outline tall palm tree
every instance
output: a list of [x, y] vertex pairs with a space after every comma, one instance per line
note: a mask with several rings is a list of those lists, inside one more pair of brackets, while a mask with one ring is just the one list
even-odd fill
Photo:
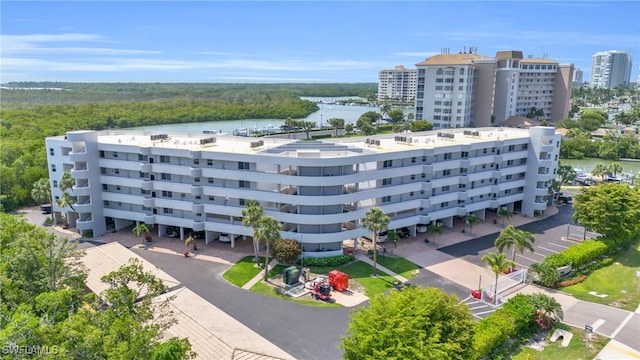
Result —
[[613, 162], [607, 167], [607, 171], [613, 175], [613, 177], [616, 177], [617, 173], [621, 173], [623, 170], [622, 166], [617, 162]]
[[185, 246], [188, 250], [196, 250], [196, 242], [194, 237], [190, 234], [190, 235], [186, 237], [184, 242]]
[[70, 172], [66, 171], [62, 175], [59, 181], [59, 187], [62, 192], [62, 196], [57, 202], [58, 206], [63, 207], [69, 207], [75, 213], [76, 211], [74, 205], [77, 199], [72, 194], [66, 191], [68, 189], [72, 189], [75, 184], [75, 179], [72, 178]]
[[380, 109], [381, 114], [384, 116], [384, 115], [388, 115], [391, 110], [391, 106], [388, 104], [383, 104]]
[[597, 163], [592, 170], [591, 173], [593, 176], [597, 176], [601, 178], [601, 180], [604, 180], [604, 176], [608, 171], [607, 166], [601, 163]]
[[494, 300], [494, 304], [497, 304], [498, 284], [498, 279], [499, 275], [507, 270], [513, 265], [513, 261], [507, 260], [506, 254], [499, 252], [495, 253], [489, 253], [483, 256], [481, 260], [487, 263], [495, 274]]
[[377, 276], [377, 244], [378, 234], [386, 230], [390, 221], [390, 217], [385, 214], [380, 208], [374, 207], [367, 211], [363, 223], [363, 227], [364, 227], [373, 233], [373, 276]]
[[[47, 202], [52, 205], [51, 192], [50, 182], [48, 178], [41, 178], [33, 184], [32, 190], [31, 192], [31, 196], [34, 200], [40, 204]], [[54, 220], [54, 215], [52, 210], [51, 215], [52, 220]]]
[[476, 215], [472, 213], [469, 213], [463, 216], [463, 220], [469, 225], [469, 234], [472, 234], [472, 226], [480, 222], [480, 220]]
[[532, 295], [531, 300], [532, 304], [536, 307], [536, 311], [537, 317], [547, 328], [551, 327], [556, 321], [560, 322], [563, 318], [563, 311], [561, 306], [554, 297], [548, 295], [543, 293], [537, 293]]
[[495, 241], [495, 245], [499, 252], [502, 252], [506, 248], [512, 248], [512, 261], [515, 265], [516, 248], [522, 254], [526, 248], [527, 249], [534, 253], [534, 249], [532, 245], [535, 241], [535, 237], [532, 233], [517, 229], [511, 225], [508, 225], [499, 235]]
[[259, 249], [260, 239], [255, 236], [256, 229], [260, 221], [263, 216], [263, 210], [257, 201], [253, 200], [246, 201], [246, 209], [242, 211], [243, 218], [241, 223], [245, 226], [253, 228], [253, 243], [256, 263], [260, 262], [259, 261]]
[[256, 237], [260, 240], [264, 240], [266, 243], [265, 273], [265, 281], [269, 280], [268, 279], [268, 274], [269, 254], [269, 250], [273, 243], [280, 238], [280, 233], [281, 225], [275, 218], [268, 216], [263, 216], [259, 221], [257, 226], [254, 230], [254, 237]]

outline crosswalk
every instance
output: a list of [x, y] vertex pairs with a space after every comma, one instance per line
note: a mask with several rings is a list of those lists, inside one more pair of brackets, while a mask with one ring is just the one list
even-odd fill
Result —
[[466, 304], [474, 317], [478, 319], [482, 319], [488, 316], [497, 309], [473, 297], [469, 296], [460, 302], [460, 304]]

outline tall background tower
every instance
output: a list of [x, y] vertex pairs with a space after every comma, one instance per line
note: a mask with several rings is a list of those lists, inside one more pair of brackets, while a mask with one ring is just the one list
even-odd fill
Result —
[[617, 50], [611, 50], [595, 53], [592, 58], [592, 65], [590, 79], [590, 87], [595, 88], [603, 88], [612, 89], [618, 86], [629, 86], [632, 66], [632, 59], [630, 55], [627, 51]]

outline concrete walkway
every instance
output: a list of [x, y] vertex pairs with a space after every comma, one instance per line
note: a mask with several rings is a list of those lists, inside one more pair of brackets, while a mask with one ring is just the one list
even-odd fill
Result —
[[[384, 272], [393, 277], [402, 283], [408, 282], [409, 280], [400, 275], [399, 275], [387, 268], [378, 263], [377, 262], [376, 267], [376, 268], [383, 272]], [[373, 267], [373, 260], [366, 255], [362, 254], [358, 254], [355, 258], [359, 260], [369, 264]]]

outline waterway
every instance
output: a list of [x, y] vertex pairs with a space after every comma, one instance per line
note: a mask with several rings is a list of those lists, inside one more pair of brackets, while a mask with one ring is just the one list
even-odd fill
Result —
[[[200, 134], [204, 131], [220, 131], [229, 135], [233, 134], [234, 130], [243, 128], [251, 130], [256, 129], [263, 129], [267, 128], [278, 129], [284, 124], [284, 119], [245, 119], [241, 120], [215, 121], [208, 122], [168, 124], [138, 127], [128, 129], [139, 131], [164, 131], [174, 133], [195, 133]], [[339, 105], [328, 103], [319, 103], [319, 110], [300, 120], [315, 122], [318, 127], [325, 126], [329, 126], [328, 120], [334, 118], [341, 118], [345, 120], [345, 123], [355, 123], [362, 114], [369, 111], [379, 112], [380, 108], [376, 106], [346, 105]], [[316, 102], [319, 101], [329, 102], [350, 99], [357, 99], [357, 97], [301, 97], [305, 99]], [[411, 112], [413, 109], [405, 109], [405, 112]]]
[[[571, 159], [562, 159], [560, 160], [562, 164], [567, 164], [571, 165], [576, 169], [580, 169], [586, 173], [590, 173], [592, 171], [596, 164], [601, 163], [605, 165], [605, 166], [609, 166], [613, 161], [594, 158], [590, 158], [586, 159], [575, 160]], [[620, 164], [623, 168], [622, 173], [631, 174], [637, 174], [640, 170], [640, 161], [615, 161]]]

